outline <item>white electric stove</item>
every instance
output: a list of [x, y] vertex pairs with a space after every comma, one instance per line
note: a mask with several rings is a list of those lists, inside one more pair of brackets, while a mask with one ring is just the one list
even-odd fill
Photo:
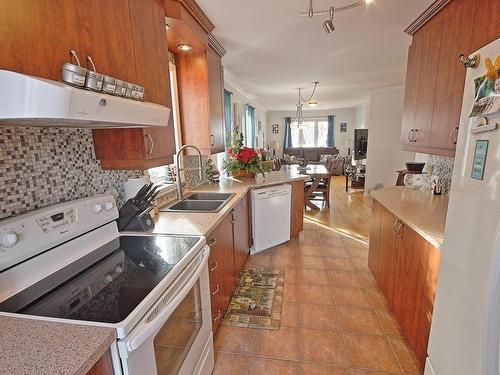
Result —
[[56, 205], [0, 222], [0, 314], [28, 318], [97, 326], [113, 327], [116, 331], [117, 341], [111, 348], [115, 374], [210, 374], [214, 366], [207, 263], [209, 250], [204, 237], [134, 234], [119, 234], [117, 227], [118, 210], [112, 195], [105, 194]]

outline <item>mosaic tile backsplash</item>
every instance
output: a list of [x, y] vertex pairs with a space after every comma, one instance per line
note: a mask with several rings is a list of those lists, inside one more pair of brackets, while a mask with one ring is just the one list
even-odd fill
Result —
[[[417, 160], [426, 162], [426, 166], [425, 169], [432, 168], [432, 175], [438, 175], [443, 185], [443, 194], [449, 195], [452, 181], [452, 177], [454, 162], [454, 158], [441, 156], [420, 154], [417, 158]], [[432, 187], [430, 175], [425, 178], [425, 182], [424, 186], [430, 189]]]
[[99, 162], [95, 157], [91, 129], [31, 128], [0, 127], [0, 219], [24, 213], [31, 210], [108, 191], [113, 193], [119, 205], [123, 204], [123, 182], [129, 177], [137, 177], [143, 171], [112, 171], [102, 170]]

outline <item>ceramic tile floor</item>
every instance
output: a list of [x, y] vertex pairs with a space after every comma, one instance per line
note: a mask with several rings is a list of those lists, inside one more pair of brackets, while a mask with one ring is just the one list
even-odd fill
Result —
[[215, 338], [215, 368], [213, 374], [236, 375], [276, 374], [355, 375], [420, 374], [419, 366], [414, 354], [401, 336], [398, 324], [390, 311], [367, 266], [368, 247], [366, 243], [343, 236], [332, 230], [306, 221], [304, 230], [298, 239], [248, 258], [247, 264], [272, 266], [285, 269], [285, 287], [281, 329], [276, 331], [221, 326]]

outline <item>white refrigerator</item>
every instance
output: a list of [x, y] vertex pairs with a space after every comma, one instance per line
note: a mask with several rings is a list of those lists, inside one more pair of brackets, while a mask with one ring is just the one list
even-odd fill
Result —
[[[485, 74], [485, 58], [489, 57], [494, 63], [496, 55], [500, 55], [500, 38], [477, 52], [482, 58], [478, 68], [468, 69], [466, 78], [452, 183], [446, 222], [444, 242], [428, 350], [429, 355], [425, 368], [425, 375], [499, 375], [500, 296], [500, 129], [474, 134], [470, 131], [477, 119], [469, 119], [475, 94], [475, 79]], [[486, 116], [490, 124], [500, 121], [500, 112]], [[476, 141], [489, 141], [485, 160], [485, 143]], [[500, 79], [496, 87], [500, 92]]]

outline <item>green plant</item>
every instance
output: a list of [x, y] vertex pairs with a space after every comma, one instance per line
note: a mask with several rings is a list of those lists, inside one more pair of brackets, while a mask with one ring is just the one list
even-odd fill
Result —
[[231, 139], [231, 146], [226, 151], [226, 158], [223, 163], [222, 167], [228, 174], [232, 174], [238, 171], [243, 170], [253, 174], [261, 173], [263, 174], [270, 170], [263, 165], [263, 164], [257, 153], [254, 149], [243, 146], [243, 134], [236, 131], [233, 131]]

